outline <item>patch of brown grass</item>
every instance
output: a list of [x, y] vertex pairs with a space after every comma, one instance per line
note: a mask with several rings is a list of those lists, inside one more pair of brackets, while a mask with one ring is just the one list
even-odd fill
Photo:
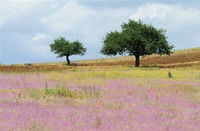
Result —
[[[176, 51], [172, 54], [169, 56], [163, 56], [157, 55], [147, 56], [143, 58], [141, 56], [140, 61], [140, 65], [143, 66], [148, 66], [167, 67], [176, 67], [195, 66], [200, 66], [200, 48], [196, 48], [196, 49], [185, 50], [181, 51]], [[102, 60], [102, 62], [92, 61], [88, 61], [78, 62], [78, 65], [83, 66], [116, 66], [120, 65], [125, 66], [130, 66], [134, 65], [135, 61], [134, 57], [132, 56], [128, 56], [130, 57], [124, 57], [124, 60], [123, 57], [113, 58], [116, 60], [105, 61], [107, 60]], [[117, 60], [118, 58], [118, 62]]]

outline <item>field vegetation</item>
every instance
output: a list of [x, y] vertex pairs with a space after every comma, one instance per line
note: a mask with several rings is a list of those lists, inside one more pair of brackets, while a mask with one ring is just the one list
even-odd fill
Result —
[[[196, 131], [200, 129], [200, 63], [199, 57], [200, 49], [197, 48], [184, 51], [176, 51], [170, 57], [166, 56], [162, 57], [156, 55], [152, 56], [148, 56], [141, 60], [142, 67], [138, 68], [133, 68], [133, 57], [117, 57], [113, 58], [74, 62], [74, 65], [68, 66], [63, 63], [31, 64], [32, 65], [1, 65], [0, 82], [0, 130], [91, 130], [192, 130]], [[153, 64], [146, 64], [149, 62]]]

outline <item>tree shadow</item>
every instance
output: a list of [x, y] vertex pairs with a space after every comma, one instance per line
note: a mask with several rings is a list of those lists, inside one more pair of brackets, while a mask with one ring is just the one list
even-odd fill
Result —
[[140, 68], [173, 68], [175, 67], [167, 66], [155, 65], [141, 65]]
[[74, 63], [70, 63], [72, 64], [65, 64], [65, 66], [78, 66], [78, 64]]

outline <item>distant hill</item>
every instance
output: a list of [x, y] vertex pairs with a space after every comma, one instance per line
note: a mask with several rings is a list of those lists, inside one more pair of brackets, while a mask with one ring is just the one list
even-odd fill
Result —
[[[74, 67], [79, 68], [87, 66], [134, 66], [135, 60], [134, 56], [122, 56], [118, 57], [113, 57], [97, 59], [89, 60], [76, 61], [72, 61], [72, 65], [68, 66], [67, 64], [66, 66], [66, 62], [48, 63], [28, 64], [23, 64], [25, 65], [20, 64], [14, 65], [0, 65], [0, 71], [5, 72], [10, 72], [14, 71], [15, 72], [19, 72], [24, 71], [22, 72], [35, 71], [45, 71], [62, 70], [74, 68]], [[165, 56], [156, 55], [152, 55], [144, 57], [140, 59], [140, 66], [147, 67], [157, 67], [164, 68], [185, 67], [192, 67], [190, 66], [200, 67], [200, 48], [191, 48], [193, 49], [178, 50], [169, 56], [163, 55]]]

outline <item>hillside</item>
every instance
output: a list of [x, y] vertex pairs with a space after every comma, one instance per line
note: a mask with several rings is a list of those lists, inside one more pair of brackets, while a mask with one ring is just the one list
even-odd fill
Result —
[[[200, 64], [200, 48], [194, 48], [190, 49], [180, 50], [175, 51], [169, 56], [166, 55], [162, 56], [158, 55], [154, 55], [142, 57], [140, 58], [141, 66], [149, 66], [168, 67], [173, 67], [192, 66], [199, 66]], [[129, 66], [134, 65], [135, 61], [135, 60], [134, 56], [122, 56], [118, 57], [114, 57], [99, 59], [91, 60], [79, 61], [75, 62], [76, 64], [81, 65], [90, 66], [94, 65], [101, 66], [111, 66], [122, 65]]]
[[[135, 56], [122, 56], [118, 57], [113, 57], [97, 59], [90, 60], [76, 61], [72, 61], [73, 64], [69, 66], [66, 66], [65, 62], [55, 63], [44, 63], [25, 65], [1, 65], [0, 67], [0, 71], [4, 72], [17, 71], [45, 71], [62, 70], [74, 68], [83, 68], [86, 66], [107, 66], [105, 67], [112, 66], [133, 66], [135, 62], [134, 57]], [[200, 66], [200, 48], [195, 48], [191, 49], [181, 50], [174, 51], [174, 53], [170, 56], [150, 55], [152, 56], [141, 57], [140, 62], [140, 66], [143, 67], [157, 67], [164, 68], [183, 67]]]

